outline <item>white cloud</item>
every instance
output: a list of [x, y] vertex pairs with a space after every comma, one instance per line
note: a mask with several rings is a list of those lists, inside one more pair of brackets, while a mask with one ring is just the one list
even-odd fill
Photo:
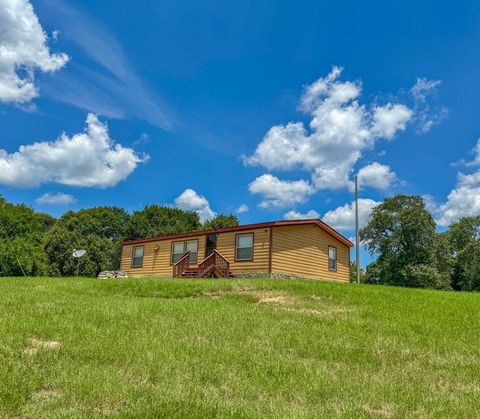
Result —
[[441, 226], [447, 226], [465, 216], [475, 216], [480, 215], [480, 185], [475, 186], [458, 186], [451, 191], [446, 202], [438, 207], [436, 221]]
[[391, 170], [389, 166], [381, 164], [377, 162], [374, 162], [360, 169], [358, 173], [359, 185], [360, 188], [367, 187], [371, 187], [383, 190], [389, 188], [396, 179], [395, 173]]
[[46, 193], [39, 197], [35, 201], [36, 203], [42, 205], [68, 205], [76, 202], [76, 199], [71, 195], [58, 192], [60, 193]]
[[[355, 203], [351, 202], [326, 213], [322, 220], [329, 225], [336, 229], [350, 232], [355, 230]], [[372, 209], [380, 203], [370, 199], [359, 199], [359, 224], [361, 228], [367, 224], [370, 218]]]
[[249, 184], [249, 191], [253, 194], [258, 194], [262, 195], [263, 199], [259, 206], [262, 208], [274, 207], [278, 208], [305, 202], [306, 198], [314, 191], [312, 186], [305, 180], [291, 181], [283, 181], [270, 174], [263, 174]]
[[68, 69], [57, 76], [53, 82], [42, 85], [42, 90], [52, 98], [72, 105], [82, 109], [112, 118], [128, 118], [133, 117], [141, 119], [161, 128], [170, 129], [174, 122], [174, 118], [168, 110], [165, 104], [155, 95], [155, 89], [148, 85], [138, 73], [117, 38], [103, 23], [98, 21], [95, 17], [77, 9], [73, 5], [61, 0], [49, 0], [46, 18], [50, 24], [61, 30], [62, 41], [74, 43], [80, 53], [86, 54], [91, 60], [88, 67], [83, 66], [79, 60], [73, 60]]
[[[480, 168], [475, 171], [468, 174], [461, 172], [457, 172], [457, 182], [455, 186], [448, 195], [446, 202], [438, 205], [434, 201], [432, 197], [428, 196], [426, 200], [428, 207], [434, 214], [437, 223], [441, 226], [447, 226], [465, 216], [475, 216], [480, 215]], [[475, 157], [474, 161], [467, 163], [467, 166], [474, 166], [480, 163], [480, 140], [478, 140], [474, 149]]]
[[188, 188], [181, 194], [175, 199], [174, 204], [177, 207], [184, 210], [193, 211], [197, 212], [202, 223], [206, 221], [215, 217], [216, 213], [211, 209], [208, 201], [203, 195], [199, 195], [197, 192], [192, 189]]
[[306, 213], [302, 213], [292, 210], [284, 214], [284, 218], [287, 220], [292, 220], [313, 219], [318, 219], [320, 215], [319, 213], [314, 210], [310, 210]]
[[457, 184], [448, 195], [446, 202], [440, 205], [432, 206], [436, 221], [441, 226], [447, 226], [465, 216], [475, 216], [480, 215], [480, 170], [470, 174], [458, 173]]
[[69, 57], [63, 53], [51, 54], [47, 44], [47, 37], [41, 26], [30, 2], [26, 0], [0, 0], [0, 102], [21, 103], [27, 102], [38, 96], [38, 90], [34, 78], [36, 69], [45, 72], [55, 72], [65, 65]]
[[415, 85], [409, 90], [417, 101], [422, 101], [422, 102], [426, 101], [428, 95], [435, 91], [442, 82], [439, 80], [428, 80], [427, 78], [417, 77]]
[[398, 131], [404, 131], [408, 122], [412, 118], [413, 112], [405, 106], [400, 104], [393, 104], [389, 103], [384, 106], [376, 106], [373, 110], [373, 122], [372, 131], [376, 136], [388, 139], [392, 139]]
[[245, 213], [249, 211], [249, 209], [248, 205], [244, 204], [241, 205], [237, 208], [235, 212], [238, 214], [240, 214]]
[[18, 187], [33, 187], [46, 183], [55, 183], [73, 186], [88, 187], [110, 187], [127, 178], [136, 168], [138, 164], [145, 161], [149, 156], [142, 157], [136, 154], [134, 150], [115, 143], [109, 136], [107, 124], [102, 124], [94, 114], [88, 114], [85, 131], [74, 135], [70, 137], [64, 133], [56, 141], [46, 142], [39, 142], [29, 145], [20, 146], [19, 150], [10, 154], [0, 148], [0, 184]]
[[447, 108], [436, 106], [432, 108], [427, 99], [430, 96], [435, 95], [441, 83], [441, 80], [430, 80], [426, 78], [417, 77], [415, 85], [409, 90], [415, 100], [414, 112], [415, 116], [415, 122], [417, 127], [417, 131], [422, 134], [427, 133], [434, 126], [440, 123], [448, 114]]
[[300, 108], [311, 116], [308, 130], [302, 122], [291, 122], [285, 125], [277, 125], [271, 128], [257, 147], [253, 155], [243, 159], [245, 163], [251, 165], [261, 165], [271, 170], [291, 170], [298, 167], [310, 172], [315, 189], [328, 189], [351, 188], [352, 184], [350, 177], [354, 167], [365, 150], [371, 149], [379, 138], [392, 139], [396, 133], [405, 129], [413, 114], [411, 110], [404, 105], [389, 103], [383, 106], [375, 106], [371, 110], [357, 102], [362, 90], [361, 83], [349, 81], [343, 82], [337, 80], [343, 70], [335, 66], [330, 74], [307, 87], [300, 101]]

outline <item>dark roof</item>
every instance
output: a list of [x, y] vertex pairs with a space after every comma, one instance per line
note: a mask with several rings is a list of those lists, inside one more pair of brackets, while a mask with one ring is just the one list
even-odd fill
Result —
[[349, 247], [353, 247], [353, 243], [327, 224], [320, 220], [316, 219], [309, 219], [305, 220], [287, 220], [250, 224], [232, 227], [228, 227], [217, 229], [205, 230], [201, 230], [188, 233], [183, 233], [174, 235], [160, 236], [149, 238], [124, 241], [122, 245], [143, 243], [156, 241], [176, 239], [228, 232], [231, 232], [280, 226], [290, 226], [312, 224], [316, 225], [323, 230], [344, 244]]

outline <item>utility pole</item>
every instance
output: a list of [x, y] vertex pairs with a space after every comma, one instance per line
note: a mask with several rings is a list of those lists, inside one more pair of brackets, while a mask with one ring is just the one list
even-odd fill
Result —
[[357, 284], [360, 284], [360, 252], [359, 245], [360, 247], [359, 232], [359, 222], [358, 199], [358, 176], [355, 176], [355, 222], [356, 244], [356, 278]]

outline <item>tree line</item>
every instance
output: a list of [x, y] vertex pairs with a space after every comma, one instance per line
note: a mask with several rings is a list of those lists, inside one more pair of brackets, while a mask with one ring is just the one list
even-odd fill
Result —
[[[0, 196], [0, 276], [38, 276], [42, 275], [61, 276], [70, 276], [76, 273], [76, 261], [72, 256], [73, 249], [84, 249], [88, 251], [80, 263], [80, 275], [95, 276], [101, 271], [118, 269], [120, 260], [120, 243], [124, 240], [143, 238], [239, 225], [239, 219], [233, 215], [220, 215], [202, 224], [197, 213], [160, 205], [151, 205], [131, 214], [121, 208], [105, 206], [67, 212], [58, 218], [34, 210], [27, 205], [10, 203]], [[427, 288], [478, 291], [480, 287], [480, 216], [465, 217], [450, 225], [447, 231], [438, 232], [432, 215], [427, 209], [424, 201], [420, 196], [397, 195], [386, 199], [373, 209], [369, 222], [360, 232], [360, 238], [366, 248], [376, 259], [368, 265], [360, 280], [365, 283]], [[352, 276], [356, 273], [353, 267]]]
[[446, 231], [437, 232], [436, 224], [432, 215], [427, 209], [424, 201], [420, 196], [397, 195], [386, 199], [373, 209], [369, 222], [360, 232], [360, 239], [376, 260], [367, 266], [366, 272], [362, 273], [362, 280], [367, 283], [450, 290], [480, 291], [480, 216], [465, 217], [450, 225]]
[[0, 276], [39, 276], [43, 275], [56, 276], [75, 276], [77, 264], [72, 255], [73, 249], [84, 249], [88, 252], [81, 258], [80, 274], [86, 276], [95, 276], [103, 270], [116, 270], [119, 266], [121, 251], [120, 243], [124, 240], [143, 238], [189, 232], [202, 229], [220, 228], [239, 225], [239, 219], [233, 215], [220, 215], [202, 224], [197, 213], [160, 205], [151, 205], [130, 214], [122, 208], [108, 206], [104, 206], [67, 212], [57, 219], [47, 214], [38, 212], [26, 205], [9, 203], [0, 195]]

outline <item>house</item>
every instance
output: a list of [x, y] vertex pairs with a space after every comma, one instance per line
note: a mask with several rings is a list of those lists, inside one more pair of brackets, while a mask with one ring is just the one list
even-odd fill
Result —
[[298, 277], [320, 279], [327, 279], [346, 282], [350, 282], [350, 261], [349, 250], [353, 245], [350, 241], [322, 221], [315, 219], [304, 220], [276, 221], [166, 236], [126, 241], [122, 243], [121, 270], [125, 271], [131, 276], [207, 277], [248, 276]]

